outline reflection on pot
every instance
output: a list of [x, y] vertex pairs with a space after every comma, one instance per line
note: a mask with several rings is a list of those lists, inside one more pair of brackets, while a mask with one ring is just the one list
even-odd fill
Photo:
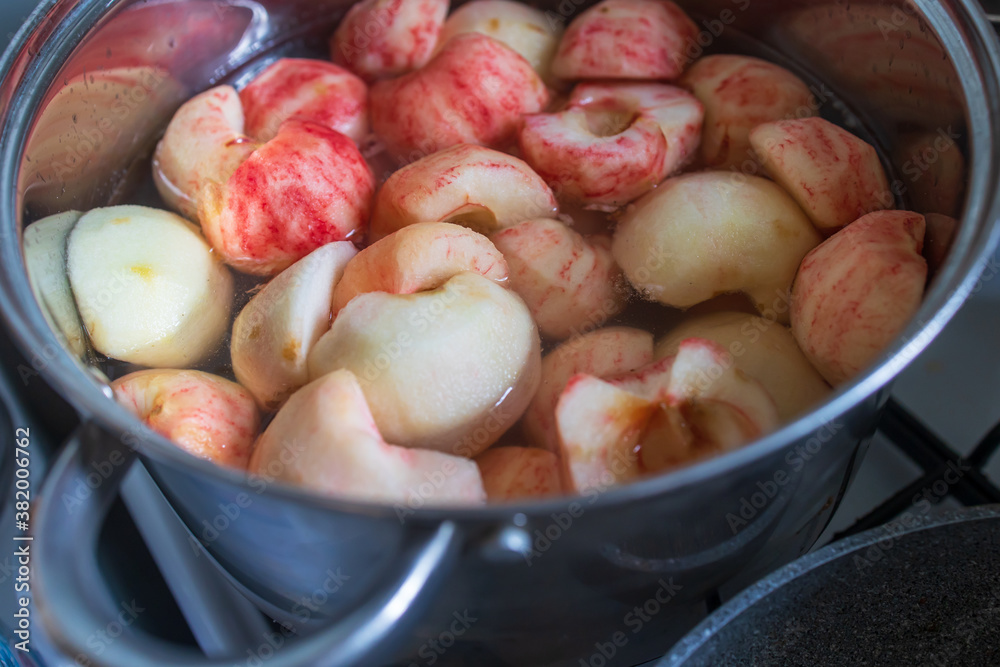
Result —
[[[29, 217], [34, 218], [71, 209], [88, 209], [117, 202], [132, 182], [145, 176], [146, 159], [173, 112], [207, 78], [220, 75], [249, 34], [256, 12], [250, 8], [217, 3], [175, 2], [129, 7], [102, 28], [75, 53], [61, 72], [62, 86], [50, 92], [28, 140], [20, 183]], [[184, 29], [164, 30], [164, 26], [175, 26]]]
[[959, 78], [939, 41], [925, 22], [909, 4], [885, 5], [833, 2], [792, 11], [782, 16], [774, 28], [774, 42], [799, 55], [806, 66], [838, 89], [865, 96], [862, 107], [877, 109], [885, 117], [928, 130], [951, 127], [953, 131], [961, 131], [963, 116]]

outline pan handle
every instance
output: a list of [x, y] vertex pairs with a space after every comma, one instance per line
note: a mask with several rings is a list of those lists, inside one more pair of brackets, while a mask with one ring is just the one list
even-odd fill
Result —
[[[85, 424], [71, 437], [46, 480], [40, 501], [35, 508], [35, 542], [34, 601], [53, 640], [72, 658], [78, 658], [84, 664], [131, 667], [150, 663], [166, 667], [211, 667], [247, 664], [247, 653], [225, 659], [210, 659], [191, 648], [172, 644], [130, 628], [110, 643], [102, 642], [100, 655], [91, 655], [94, 633], [117, 624], [118, 610], [100, 583], [102, 579], [97, 562], [97, 542], [105, 515], [118, 493], [122, 478], [136, 458], [135, 452], [122, 444], [118, 449], [124, 458], [100, 483], [95, 483], [95, 462], [108, 460], [107, 436], [99, 437], [97, 427]], [[443, 522], [413, 553], [404, 572], [357, 610], [334, 625], [308, 637], [287, 643], [266, 660], [269, 667], [347, 667], [378, 664], [412, 625], [455, 562], [460, 546], [459, 532], [454, 522]]]

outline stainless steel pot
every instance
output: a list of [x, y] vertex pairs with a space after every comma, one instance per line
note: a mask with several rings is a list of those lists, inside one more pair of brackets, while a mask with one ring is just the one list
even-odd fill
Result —
[[[190, 457], [143, 427], [108, 398], [101, 383], [58, 345], [28, 287], [20, 247], [21, 226], [40, 214], [119, 201], [173, 110], [189, 95], [219, 80], [241, 81], [275, 55], [317, 53], [348, 2], [309, 0], [46, 0], [4, 54], [0, 104], [0, 302], [9, 329], [36, 370], [75, 406], [87, 424], [67, 447], [48, 481], [36, 520], [36, 595], [46, 626], [71, 655], [87, 654], [87, 637], [112, 619], [112, 604], [89, 585], [98, 575], [91, 548], [122, 473], [136, 456], [142, 459], [180, 516], [225, 571], [262, 609], [308, 638], [283, 642], [270, 664], [359, 664], [409, 655], [413, 664], [631, 664], [662, 653], [717, 587], [748, 581], [806, 551], [821, 533], [857, 466], [894, 376], [926, 347], [971, 292], [996, 244], [1000, 171], [1000, 57], [992, 30], [974, 0], [853, 3], [794, 0], [718, 0], [685, 3], [705, 28], [691, 55], [700, 49], [759, 53], [794, 67], [826, 102], [823, 110], [870, 138], [882, 151], [902, 205], [946, 206], [963, 199], [930, 176], [943, 151], [957, 150], [968, 166], [960, 226], [947, 261], [934, 278], [918, 316], [879, 363], [816, 410], [740, 451], [672, 473], [588, 497], [456, 511], [372, 506], [319, 498], [279, 485], [264, 485]], [[202, 664], [206, 659], [133, 632], [89, 658], [107, 665]], [[566, 21], [581, 10], [582, 0], [543, 3], [553, 21]], [[923, 138], [921, 168], [900, 149], [915, 136]], [[250, 646], [247, 653], [210, 664], [251, 664], [266, 651]]]

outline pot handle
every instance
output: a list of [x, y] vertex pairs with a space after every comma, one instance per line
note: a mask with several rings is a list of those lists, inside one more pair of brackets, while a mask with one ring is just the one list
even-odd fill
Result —
[[[85, 659], [84, 663], [120, 667], [154, 664], [166, 667], [212, 667], [248, 664], [246, 655], [214, 660], [194, 650], [129, 629], [111, 643], [103, 643], [100, 656], [91, 656], [88, 644], [96, 631], [117, 623], [117, 610], [101, 585], [102, 577], [97, 564], [97, 543], [105, 515], [118, 494], [125, 473], [137, 459], [135, 452], [123, 444], [119, 449], [126, 459], [95, 487], [93, 462], [107, 461], [107, 445], [93, 435], [97, 427], [85, 424], [71, 437], [50, 472], [35, 510], [35, 604], [53, 640], [73, 658]], [[454, 564], [460, 543], [457, 526], [451, 521], [442, 523], [415, 551], [404, 573], [388, 583], [373, 599], [333, 626], [279, 648], [267, 661], [269, 667], [345, 667], [379, 664], [378, 656], [394, 647], [399, 636], [410, 627]]]

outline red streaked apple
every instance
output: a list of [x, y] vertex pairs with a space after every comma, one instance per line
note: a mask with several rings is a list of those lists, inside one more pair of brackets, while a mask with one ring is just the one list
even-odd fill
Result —
[[561, 222], [549, 219], [538, 219], [523, 222], [494, 234], [491, 239], [505, 259], [510, 271], [510, 287], [525, 301], [543, 337], [560, 340], [581, 332], [596, 322], [602, 323], [624, 311], [628, 296], [622, 275], [611, 254], [611, 239], [606, 235], [582, 236]]
[[370, 97], [373, 130], [382, 139], [390, 153], [398, 159], [409, 162], [459, 144], [469, 143], [499, 148], [512, 141], [522, 114], [540, 112], [549, 103], [549, 92], [539, 76], [519, 54], [500, 42], [479, 33], [469, 33], [453, 37], [432, 60], [420, 69], [397, 78], [378, 82], [371, 88]]
[[171, 120], [163, 137], [156, 148], [153, 159], [153, 176], [158, 191], [167, 205], [191, 220], [196, 220], [204, 187], [210, 182], [225, 182], [236, 169], [258, 148], [259, 144], [245, 134], [245, 122], [242, 104], [236, 90], [228, 86], [218, 86], [193, 97], [180, 107]]
[[569, 491], [581, 493], [591, 490], [603, 490], [615, 485], [634, 480], [643, 473], [638, 451], [639, 441], [657, 409], [656, 404], [593, 376], [581, 374], [571, 377], [559, 399], [555, 413], [559, 439], [558, 453], [563, 465], [563, 479]]
[[653, 361], [653, 337], [651, 333], [637, 329], [625, 327], [607, 327], [575, 337], [561, 344], [543, 358], [541, 364], [541, 380], [522, 421], [523, 431], [533, 445], [556, 452], [558, 445], [558, 435], [555, 422], [555, 408], [568, 380], [576, 374], [585, 374], [603, 378], [620, 375], [642, 367]]
[[242, 272], [260, 275], [274, 275], [319, 247], [331, 242], [348, 240], [359, 243], [365, 232], [375, 187], [374, 176], [353, 141], [341, 133], [307, 121], [290, 120], [283, 124], [276, 137], [260, 148], [235, 171], [227, 183], [211, 183], [205, 188], [200, 217], [206, 237], [217, 252], [229, 264]]
[[892, 207], [894, 198], [875, 148], [855, 135], [821, 118], [814, 117], [764, 123], [753, 129], [750, 135], [750, 142], [768, 174], [795, 199], [820, 231], [831, 233], [867, 213]]
[[239, 94], [246, 120], [246, 133], [259, 142], [265, 142], [274, 138], [285, 121], [291, 119], [310, 121], [337, 131], [360, 143], [367, 138], [369, 132], [367, 87], [362, 80], [350, 72], [334, 64], [319, 60], [296, 58], [282, 58], [270, 65], [253, 79]]
[[330, 41], [330, 54], [333, 61], [346, 67], [368, 81], [401, 75], [426, 65], [439, 41], [439, 35], [449, 7], [449, 0], [363, 0], [353, 4], [339, 24]]
[[879, 211], [864, 216], [833, 235], [804, 258], [795, 282], [791, 304], [792, 331], [802, 350], [827, 381], [836, 386], [852, 379], [874, 362], [899, 335], [918, 310], [923, 296], [927, 275], [927, 263], [921, 254], [925, 230], [925, 218], [920, 214], [904, 211]]
[[681, 342], [689, 338], [703, 338], [719, 344], [733, 360], [737, 368], [761, 383], [774, 400], [781, 420], [788, 421], [815, 406], [829, 396], [830, 388], [802, 352], [789, 329], [775, 320], [739, 312], [719, 312], [691, 318], [681, 323], [656, 342], [655, 355], [657, 359], [676, 355]]
[[371, 238], [377, 240], [408, 225], [421, 222], [452, 222], [486, 235], [529, 219], [554, 216], [559, 207], [549, 186], [521, 159], [491, 149], [469, 144], [463, 144], [436, 153], [404, 167], [391, 175], [377, 194], [371, 222]]
[[810, 90], [802, 80], [786, 69], [764, 60], [742, 55], [710, 55], [697, 61], [678, 83], [689, 90], [704, 104], [705, 114], [700, 154], [704, 167], [725, 169], [742, 169], [744, 173], [756, 174], [760, 167], [749, 140], [750, 131], [762, 123], [815, 116], [819, 107]]
[[744, 374], [728, 359], [724, 348], [708, 340], [693, 338], [681, 341], [676, 357], [667, 357], [621, 377], [605, 381], [589, 375], [578, 375], [571, 379], [557, 402], [556, 417], [565, 482], [573, 491], [602, 490], [646, 474], [664, 471], [737, 448], [775, 429], [779, 422], [774, 401], [760, 383]]
[[584, 11], [570, 23], [559, 45], [552, 67], [555, 77], [569, 80], [592, 79], [629, 79], [672, 80], [681, 75], [690, 60], [685, 52], [698, 35], [698, 28], [679, 6], [668, 0], [604, 0]]
[[592, 205], [614, 208], [625, 204], [648, 191], [669, 175], [680, 169], [695, 153], [700, 142], [703, 112], [701, 103], [692, 95], [681, 89], [664, 84], [579, 84], [574, 90], [565, 109], [556, 113], [543, 113], [526, 116], [519, 134], [519, 147], [524, 158], [562, 197]]
[[[694, 456], [699, 457], [706, 448], [709, 453], [730, 451], [766, 434], [778, 426], [779, 418], [776, 403], [761, 383], [745, 374], [735, 365], [722, 346], [704, 339], [690, 338], [681, 342], [672, 364], [667, 396], [670, 403], [679, 410], [684, 422], [690, 430], [685, 441]], [[648, 467], [651, 459], [644, 455], [644, 462]], [[657, 446], [650, 446], [651, 452], [656, 452]]]
[[539, 498], [558, 495], [562, 492], [561, 465], [556, 453], [529, 447], [508, 446], [491, 448], [476, 457], [475, 461], [479, 467], [487, 497], [492, 502]]
[[116, 400], [153, 430], [169, 439], [187, 452], [220, 465], [245, 470], [259, 429], [260, 417], [252, 396], [240, 385], [201, 370], [140, 370], [113, 381], [112, 386]]

